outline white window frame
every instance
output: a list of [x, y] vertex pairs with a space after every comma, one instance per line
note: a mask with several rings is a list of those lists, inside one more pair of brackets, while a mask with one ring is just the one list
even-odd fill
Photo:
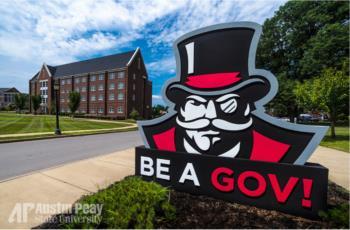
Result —
[[122, 93], [118, 93], [118, 101], [120, 101], [124, 100], [124, 94]]

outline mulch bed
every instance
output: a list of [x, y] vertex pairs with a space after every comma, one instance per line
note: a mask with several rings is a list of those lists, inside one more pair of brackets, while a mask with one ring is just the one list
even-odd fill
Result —
[[[283, 213], [276, 211], [262, 209], [250, 206], [233, 203], [228, 202], [205, 196], [197, 196], [181, 192], [171, 191], [170, 202], [176, 209], [177, 217], [174, 221], [157, 223], [155, 228], [174, 228], [178, 229], [183, 228], [231, 228], [266, 228], [279, 228], [283, 229], [288, 228], [315, 228], [319, 229], [324, 228], [341, 228], [334, 222], [319, 220], [312, 220]], [[328, 196], [328, 204], [329, 208], [349, 202], [349, 192], [334, 183], [329, 181]], [[62, 224], [58, 222], [47, 222], [35, 228], [62, 228]], [[63, 214], [63, 216], [69, 216], [69, 214]]]
[[[227, 202], [205, 196], [196, 196], [180, 192], [172, 191], [170, 202], [176, 207], [177, 213], [177, 219], [170, 223], [162, 223], [155, 228], [339, 228], [336, 223], [331, 222], [327, 222], [320, 220], [316, 221], [290, 215], [275, 211], [267, 210], [245, 205]], [[328, 202], [329, 208], [349, 202], [349, 193], [335, 183], [329, 182], [328, 197]]]

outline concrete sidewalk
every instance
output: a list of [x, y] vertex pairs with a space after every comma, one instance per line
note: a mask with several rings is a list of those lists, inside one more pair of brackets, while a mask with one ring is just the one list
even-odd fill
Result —
[[[116, 181], [123, 179], [126, 176], [134, 174], [134, 149], [129, 149], [123, 151], [64, 165], [53, 168], [32, 173], [28, 175], [22, 176], [6, 181], [0, 182], [0, 228], [30, 228], [39, 225], [44, 219], [48, 217], [40, 214], [36, 215], [33, 210], [28, 213], [28, 221], [24, 223], [17, 222], [18, 215], [11, 215], [16, 203], [20, 204], [24, 203], [47, 204], [72, 204], [83, 195], [95, 192], [99, 189], [104, 188]], [[9, 221], [10, 216], [14, 217], [14, 222]]]
[[347, 189], [350, 190], [349, 184], [350, 168], [349, 166], [350, 162], [350, 153], [348, 153], [341, 151], [325, 147], [319, 146], [309, 160], [309, 162], [319, 163], [329, 169], [329, 180], [330, 180]]
[[[53, 168], [40, 171], [27, 175], [22, 176], [6, 181], [0, 182], [0, 228], [30, 228], [38, 225], [44, 221], [46, 216], [35, 214], [34, 211], [29, 212], [28, 221], [24, 223], [16, 221], [17, 216], [13, 216], [15, 221], [9, 222], [9, 218], [16, 204], [29, 203], [58, 204], [56, 203], [68, 204], [72, 204], [83, 195], [95, 192], [100, 188], [104, 188], [111, 184], [124, 178], [125, 176], [134, 174], [134, 161], [135, 159], [134, 148], [102, 156], [67, 164]], [[349, 190], [349, 168], [350, 154], [340, 151], [319, 146], [309, 161], [321, 164], [329, 168], [329, 179]]]

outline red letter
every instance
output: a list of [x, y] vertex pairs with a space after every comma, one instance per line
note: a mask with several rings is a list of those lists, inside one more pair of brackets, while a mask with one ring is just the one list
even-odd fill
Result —
[[277, 200], [280, 203], [285, 203], [294, 188], [299, 180], [299, 178], [294, 177], [290, 177], [287, 183], [282, 191], [279, 183], [275, 174], [268, 174], [272, 187], [273, 190]]
[[[238, 186], [242, 193], [248, 196], [253, 197], [258, 197], [262, 195], [265, 192], [266, 188], [266, 182], [263, 176], [258, 173], [254, 171], [246, 171], [241, 174], [238, 179]], [[246, 179], [250, 177], [253, 178], [257, 180], [258, 184], [257, 188], [255, 190], [251, 190], [246, 187], [245, 184]]]
[[234, 175], [233, 174], [233, 172], [231, 169], [223, 167], [222, 167], [215, 169], [212, 173], [211, 177], [211, 181], [214, 187], [219, 190], [224, 192], [228, 192], [233, 190], [234, 188], [234, 179], [225, 177], [222, 180], [223, 184], [221, 184], [218, 182], [218, 178], [220, 174], [224, 174], [230, 176]]

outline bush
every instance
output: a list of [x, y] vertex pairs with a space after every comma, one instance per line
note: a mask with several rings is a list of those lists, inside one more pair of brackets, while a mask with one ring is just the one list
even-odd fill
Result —
[[342, 204], [334, 207], [326, 212], [321, 212], [320, 215], [324, 221], [327, 221], [335, 223], [335, 224], [341, 228], [348, 229], [349, 229], [349, 204]]
[[[83, 197], [83, 198], [77, 202], [83, 204], [103, 204], [102, 212], [99, 223], [71, 223], [63, 225], [64, 228], [124, 228], [153, 228], [155, 223], [175, 219], [175, 209], [169, 202], [169, 190], [154, 182], [146, 182], [138, 177], [129, 177], [112, 185], [106, 189], [102, 190], [95, 194]], [[78, 211], [77, 219], [83, 219], [88, 215]], [[88, 216], [91, 217], [92, 213]]]
[[139, 113], [136, 109], [133, 109], [130, 114], [129, 117], [132, 119], [136, 120], [141, 119], [141, 117]]

